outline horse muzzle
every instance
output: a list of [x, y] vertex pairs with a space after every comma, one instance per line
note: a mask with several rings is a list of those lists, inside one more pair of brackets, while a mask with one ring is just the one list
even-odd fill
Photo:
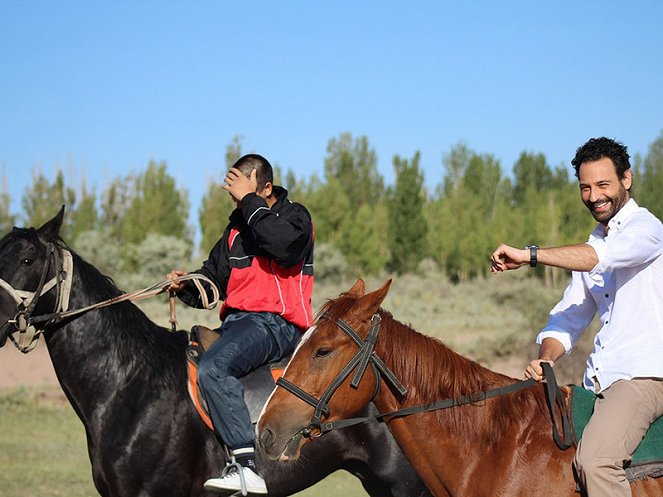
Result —
[[301, 448], [306, 442], [310, 440], [310, 436], [306, 436], [303, 429], [297, 432], [285, 441], [283, 437], [278, 437], [270, 427], [266, 426], [260, 432], [258, 438], [258, 443], [267, 457], [272, 460], [284, 461], [295, 461], [300, 457]]

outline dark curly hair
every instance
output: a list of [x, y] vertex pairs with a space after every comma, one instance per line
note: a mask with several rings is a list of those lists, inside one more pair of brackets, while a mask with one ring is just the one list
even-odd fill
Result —
[[627, 147], [621, 143], [609, 138], [603, 137], [598, 138], [592, 138], [583, 145], [577, 149], [575, 157], [571, 162], [575, 169], [576, 178], [578, 177], [579, 169], [583, 163], [596, 161], [606, 157], [612, 160], [616, 168], [618, 177], [623, 179], [625, 171], [630, 169], [629, 155], [627, 151]]

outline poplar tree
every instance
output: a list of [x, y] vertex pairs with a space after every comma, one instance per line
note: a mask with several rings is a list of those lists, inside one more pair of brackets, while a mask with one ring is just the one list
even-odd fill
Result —
[[40, 172], [33, 170], [33, 184], [25, 190], [22, 200], [22, 204], [26, 226], [38, 227], [53, 217], [64, 204], [66, 216], [61, 235], [65, 240], [69, 240], [71, 236], [71, 224], [68, 215], [75, 210], [75, 193], [73, 189], [65, 186], [64, 176], [61, 170], [57, 170], [55, 177], [52, 183]]
[[137, 176], [135, 182], [135, 195], [131, 199], [122, 227], [123, 241], [134, 244], [142, 242], [149, 233], [165, 235], [190, 241], [192, 234], [187, 224], [188, 210], [188, 197], [185, 191], [178, 189], [174, 178], [167, 173], [167, 164], [163, 161], [159, 163], [150, 161], [145, 172]]
[[83, 178], [81, 186], [78, 204], [69, 217], [72, 226], [71, 237], [71, 242], [75, 241], [81, 233], [92, 230], [97, 229], [99, 224], [99, 216], [96, 204], [96, 195], [94, 190], [89, 191]]
[[424, 177], [419, 165], [421, 154], [417, 151], [411, 161], [404, 159], [397, 155], [392, 159], [395, 173], [395, 187], [389, 191], [388, 202], [389, 211], [388, 242], [390, 254], [389, 267], [398, 273], [402, 274], [415, 270], [427, 252], [427, 241], [426, 237], [428, 229], [424, 215], [425, 195], [423, 189]]

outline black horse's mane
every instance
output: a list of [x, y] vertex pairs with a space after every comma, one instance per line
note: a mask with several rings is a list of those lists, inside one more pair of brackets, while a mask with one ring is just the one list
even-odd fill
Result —
[[[107, 321], [107, 328], [114, 336], [110, 338], [114, 353], [125, 366], [141, 366], [141, 374], [146, 374], [160, 383], [169, 382], [180, 383], [186, 375], [186, 362], [185, 349], [188, 339], [184, 332], [172, 333], [165, 328], [156, 324], [138, 307], [134, 303], [124, 302], [109, 307], [103, 318]], [[94, 266], [73, 251], [71, 251], [74, 261], [75, 272], [90, 297], [96, 301], [101, 301], [125, 293], [119, 289], [111, 278], [103, 274]], [[164, 313], [168, 306], [164, 301]]]

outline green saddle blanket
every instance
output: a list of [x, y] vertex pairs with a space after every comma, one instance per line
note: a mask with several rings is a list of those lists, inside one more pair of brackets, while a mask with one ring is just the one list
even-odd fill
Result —
[[[634, 453], [630, 466], [663, 462], [663, 416], [661, 416], [651, 425], [644, 438]], [[571, 417], [573, 433], [577, 441], [579, 441], [593, 411], [596, 395], [592, 392], [580, 387], [574, 385], [572, 388]]]

